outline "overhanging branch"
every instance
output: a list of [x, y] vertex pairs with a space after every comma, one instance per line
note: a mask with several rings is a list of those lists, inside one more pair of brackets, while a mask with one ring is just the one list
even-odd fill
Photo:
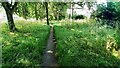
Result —
[[15, 2], [11, 9], [12, 11], [13, 13], [16, 8], [18, 4], [18, 2]]

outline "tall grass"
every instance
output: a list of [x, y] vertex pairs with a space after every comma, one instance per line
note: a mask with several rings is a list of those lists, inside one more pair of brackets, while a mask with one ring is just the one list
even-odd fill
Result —
[[112, 45], [111, 46], [112, 41], [115, 46], [115, 37], [114, 39], [115, 31], [112, 29], [104, 27], [106, 26], [101, 26], [99, 27], [95, 25], [97, 24], [89, 22], [83, 23], [74, 23], [74, 22], [71, 24], [65, 24], [61, 26], [55, 26], [55, 33], [57, 41], [57, 51], [56, 55], [58, 56], [58, 62], [60, 65], [61, 66], [120, 66], [120, 59], [116, 58], [118, 57], [113, 56], [111, 51], [109, 50]]
[[2, 23], [2, 37], [0, 37], [2, 42], [2, 66], [5, 67], [15, 67], [30, 66], [40, 66], [40, 65], [42, 62], [42, 56], [43, 50], [46, 44], [49, 33], [49, 31], [50, 27], [46, 25], [42, 25], [41, 23], [21, 21], [16, 21], [16, 24], [15, 22], [17, 29], [18, 27], [19, 32], [14, 32], [16, 33], [9, 32], [9, 30], [7, 24]]

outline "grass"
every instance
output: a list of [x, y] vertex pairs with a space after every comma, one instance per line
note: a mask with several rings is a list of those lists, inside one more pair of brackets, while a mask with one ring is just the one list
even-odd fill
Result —
[[[99, 27], [94, 23], [93, 24], [91, 23], [80, 23], [82, 24], [78, 23], [66, 24], [63, 23], [63, 25], [57, 26], [56, 24], [55, 29], [55, 33], [57, 41], [57, 52], [56, 54], [58, 58], [58, 62], [60, 66], [120, 66], [120, 59], [118, 59], [118, 57], [120, 55], [115, 56], [111, 52], [115, 50], [110, 48], [111, 46], [112, 41], [115, 46], [115, 38], [114, 40], [115, 31], [112, 29], [107, 28], [103, 26]], [[112, 51], [110, 51], [111, 49]]]
[[2, 26], [2, 37], [0, 37], [0, 41], [2, 41], [2, 64], [3, 68], [5, 67], [5, 68], [9, 66], [11, 67], [18, 66], [18, 67], [25, 66], [40, 66], [40, 65], [42, 62], [42, 58], [44, 46], [46, 45], [47, 40], [49, 33], [50, 27], [46, 25], [43, 25], [43, 22], [42, 24], [37, 22], [38, 23], [34, 22], [20, 21], [15, 21], [18, 23], [15, 23], [17, 28], [18, 28], [19, 32], [14, 32], [16, 33], [9, 32], [9, 30], [7, 24], [3, 23]]
[[[116, 37], [115, 39], [116, 31], [113, 29], [107, 28], [104, 26], [98, 26], [94, 23], [90, 23], [91, 21], [85, 21], [83, 22], [85, 23], [80, 23], [72, 22], [74, 23], [58, 22], [52, 22], [50, 23], [55, 25], [55, 34], [57, 41], [57, 45], [56, 54], [58, 58], [58, 62], [59, 66], [120, 66], [120, 58], [119, 60], [120, 54], [119, 56], [117, 52], [114, 53], [115, 49], [114, 48], [116, 44]], [[44, 25], [44, 23], [35, 22], [27, 21], [23, 21], [19, 20], [21, 21], [15, 21], [16, 27], [18, 28], [19, 32], [14, 32], [16, 33], [9, 32], [9, 30], [7, 24], [5, 23], [2, 24], [2, 36], [0, 36], [0, 42], [2, 42], [2, 64], [3, 68], [13, 67], [30, 66], [30, 67], [33, 66], [34, 67], [41, 66], [42, 61], [43, 49], [44, 49], [48, 38], [50, 27], [46, 25]], [[88, 23], [87, 23], [84, 22], [90, 22]]]

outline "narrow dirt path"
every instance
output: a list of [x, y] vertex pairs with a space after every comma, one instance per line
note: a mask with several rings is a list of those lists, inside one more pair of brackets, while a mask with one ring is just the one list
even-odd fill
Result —
[[54, 32], [54, 26], [51, 26], [49, 38], [47, 44], [46, 49], [43, 56], [43, 61], [42, 68], [49, 68], [47, 67], [57, 68], [58, 66], [57, 61], [55, 56], [55, 52], [56, 44]]

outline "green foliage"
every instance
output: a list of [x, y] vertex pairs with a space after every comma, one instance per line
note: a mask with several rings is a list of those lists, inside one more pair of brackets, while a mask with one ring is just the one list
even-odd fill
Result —
[[60, 65], [61, 66], [120, 66], [120, 60], [118, 59], [114, 56], [106, 49], [107, 43], [110, 37], [114, 38], [114, 35], [115, 31], [111, 29], [107, 28], [103, 26], [99, 27], [99, 28], [93, 24], [85, 23], [81, 24], [73, 23], [71, 24], [65, 24], [61, 26], [55, 26], [55, 33], [57, 41], [57, 54], [56, 54], [58, 58], [58, 62]]
[[98, 9], [94, 12], [93, 12], [92, 16], [94, 17], [98, 17], [97, 18], [102, 20], [99, 20], [103, 22], [98, 22], [103, 25], [108, 25], [113, 27], [114, 29], [116, 26], [117, 31], [116, 29], [116, 40], [118, 50], [120, 47], [119, 43], [120, 44], [119, 34], [120, 36], [120, 23], [119, 25], [120, 21], [120, 2], [107, 2], [107, 5], [103, 4], [98, 5]]
[[48, 37], [50, 27], [46, 25], [42, 25], [41, 23], [20, 21], [15, 21], [18, 23], [15, 23], [17, 28], [18, 28], [20, 32], [13, 32], [15, 33], [9, 32], [9, 30], [6, 24], [4, 22], [2, 25], [2, 37], [0, 37], [0, 41], [2, 41], [2, 60], [3, 58], [2, 63], [3, 67], [9, 66], [10, 67], [14, 67], [18, 66], [16, 67], [27, 66], [40, 66], [40, 65], [42, 62], [42, 56], [43, 50], [45, 46], [47, 41], [46, 41]]
[[120, 34], [119, 36], [120, 32], [119, 31], [119, 35], [118, 33], [115, 38], [116, 38], [117, 47], [116, 50], [120, 49]]
[[120, 15], [120, 2], [116, 2], [115, 5], [117, 13], [116, 16], [117, 14], [117, 18], [119, 21]]
[[[115, 15], [116, 11], [114, 6], [113, 3], [109, 2], [111, 3], [107, 3], [107, 5], [105, 4], [101, 4], [97, 5], [97, 9], [94, 13], [93, 11], [93, 16], [94, 16], [101, 19], [113, 20], [115, 17]], [[112, 7], [107, 6], [110, 5]]]
[[27, 19], [30, 13], [28, 12], [29, 10], [28, 11], [29, 7], [28, 9], [29, 3], [23, 2], [25, 3], [21, 2], [23, 3], [19, 3], [15, 12], [15, 13], [21, 17], [25, 18], [26, 19]]
[[119, 25], [116, 30], [116, 34], [115, 38], [116, 40], [117, 46], [116, 50], [120, 49], [120, 21], [119, 24], [117, 25]]
[[67, 11], [66, 13], [67, 7], [67, 3], [61, 2], [50, 2], [49, 8], [50, 20], [58, 20], [65, 19], [65, 18]]
[[[47, 16], [46, 15], [45, 11], [46, 13], [45, 8], [45, 2], [41, 3], [43, 2], [23, 2], [25, 3], [22, 2], [21, 1], [17, 7], [16, 13], [20, 16], [21, 16], [26, 19], [31, 18], [36, 18], [37, 17], [39, 19], [43, 19]], [[66, 14], [67, 7], [67, 3], [59, 2], [52, 2], [48, 3], [49, 5], [48, 4], [49, 15], [49, 19], [52, 20], [60, 20], [65, 18]]]
[[102, 23], [102, 24], [106, 24], [111, 26], [114, 27], [115, 27], [117, 23], [112, 22], [118, 20], [119, 20], [120, 16], [120, 2], [108, 2], [105, 4], [101, 4], [97, 5], [97, 10], [93, 12], [91, 16], [94, 18], [97, 18], [103, 20], [101, 21], [106, 21], [107, 19], [107, 22], [106, 23]]
[[31, 18], [36, 18], [41, 19], [45, 18], [46, 14], [45, 11], [45, 7], [44, 3], [40, 2], [41, 3], [35, 2], [20, 2], [17, 7], [16, 13], [18, 13], [16, 14], [26, 19]]

